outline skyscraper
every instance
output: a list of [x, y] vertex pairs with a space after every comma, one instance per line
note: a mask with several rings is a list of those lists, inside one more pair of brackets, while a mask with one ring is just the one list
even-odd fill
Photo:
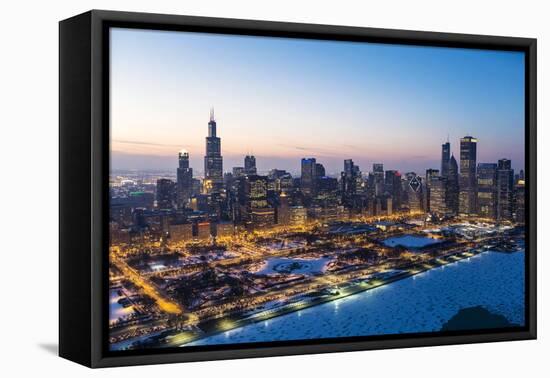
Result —
[[398, 171], [394, 170], [387, 170], [385, 173], [385, 191], [391, 196], [392, 200], [392, 206], [393, 210], [399, 210], [401, 206], [402, 202], [402, 190], [401, 175]]
[[250, 175], [245, 178], [245, 197], [247, 217], [248, 225], [253, 228], [262, 228], [273, 225], [275, 221], [275, 209], [269, 206], [267, 199], [268, 187], [268, 180], [267, 176]]
[[189, 154], [186, 150], [182, 149], [178, 155], [177, 182], [177, 208], [185, 208], [191, 196], [193, 188], [193, 171], [189, 164]]
[[316, 163], [315, 171], [316, 179], [319, 179], [325, 176], [326, 174], [326, 172], [324, 166], [320, 163]]
[[407, 192], [407, 198], [409, 210], [412, 212], [420, 212], [424, 210], [423, 201], [424, 196], [423, 194], [424, 190], [423, 189], [424, 185], [421, 177], [414, 172], [407, 172], [406, 175], [406, 180], [407, 184], [406, 188]]
[[256, 161], [255, 156], [251, 155], [246, 155], [244, 161], [244, 168], [245, 174], [250, 175], [256, 175], [257, 173]]
[[496, 215], [496, 193], [497, 185], [496, 187], [497, 164], [491, 163], [479, 163], [477, 170], [477, 201], [478, 215], [482, 217], [495, 219]]
[[514, 209], [513, 213], [515, 221], [520, 223], [525, 222], [525, 182], [523, 173], [520, 173], [520, 179], [515, 183], [514, 192]]
[[430, 204], [430, 192], [431, 182], [433, 178], [439, 177], [439, 170], [430, 168], [426, 170], [426, 177], [425, 184], [426, 190], [424, 194], [425, 194], [425, 199], [426, 209], [427, 211], [431, 211]]
[[213, 109], [211, 109], [210, 116], [210, 120], [208, 124], [208, 135], [206, 138], [206, 154], [204, 160], [205, 171], [204, 190], [207, 194], [221, 191], [223, 187], [223, 159], [221, 153], [221, 139], [217, 136], [216, 123]]
[[453, 215], [458, 215], [459, 205], [459, 174], [458, 165], [456, 160], [452, 154], [449, 161], [446, 188], [446, 200], [448, 214], [449, 213]]
[[381, 163], [374, 163], [373, 165], [374, 187], [374, 192], [375, 196], [379, 196], [383, 195], [385, 190], [384, 185], [384, 171], [383, 164]]
[[301, 161], [301, 189], [302, 193], [306, 196], [313, 196], [315, 195], [316, 171], [316, 158], [303, 158]]
[[235, 178], [237, 178], [245, 176], [245, 168], [243, 167], [233, 167], [232, 169], [232, 173]]
[[279, 205], [277, 209], [277, 224], [282, 225], [288, 225], [290, 221], [290, 211], [289, 198], [284, 192], [280, 194], [279, 201]]
[[447, 141], [446, 143], [442, 144], [442, 148], [441, 169], [441, 176], [445, 178], [447, 178], [449, 169], [450, 157], [450, 143]]
[[156, 187], [156, 194], [157, 208], [164, 210], [169, 210], [173, 208], [174, 196], [174, 192], [175, 186], [173, 181], [169, 179], [158, 179]]
[[477, 184], [476, 180], [477, 138], [466, 136], [460, 139], [460, 163], [459, 196], [459, 214], [472, 215], [476, 213], [476, 188]]
[[361, 174], [358, 166], [355, 165], [352, 159], [344, 160], [344, 170], [341, 174], [342, 199], [345, 204], [349, 205], [353, 196], [357, 193], [357, 186], [358, 178]]
[[497, 220], [512, 220], [513, 188], [514, 173], [511, 167], [511, 161], [507, 159], [501, 159], [498, 161], [497, 174]]
[[447, 206], [447, 201], [446, 197], [447, 193], [446, 189], [447, 185], [447, 178], [439, 176], [434, 176], [430, 178], [429, 191], [429, 209], [431, 213], [440, 215], [444, 215], [448, 213]]

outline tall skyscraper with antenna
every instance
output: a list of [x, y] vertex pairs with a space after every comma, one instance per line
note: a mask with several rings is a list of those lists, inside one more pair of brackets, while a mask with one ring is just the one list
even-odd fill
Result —
[[223, 158], [221, 154], [221, 139], [217, 135], [217, 125], [215, 120], [214, 109], [212, 108], [210, 112], [210, 120], [208, 124], [208, 135], [206, 138], [206, 154], [204, 160], [204, 169], [205, 175], [203, 185], [204, 192], [208, 194], [213, 193], [217, 193], [221, 191], [223, 187]]

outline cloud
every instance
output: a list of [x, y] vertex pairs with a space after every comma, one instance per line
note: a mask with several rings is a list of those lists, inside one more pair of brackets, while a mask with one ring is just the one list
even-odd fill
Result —
[[279, 144], [279, 146], [299, 151], [303, 151], [308, 153], [312, 155], [321, 156], [336, 157], [340, 155], [340, 151], [335, 150], [328, 148], [309, 147], [305, 146], [298, 146], [283, 144]]
[[141, 145], [145, 146], [166, 147], [171, 147], [178, 148], [182, 147], [180, 145], [172, 144], [157, 143], [149, 142], [138, 141], [124, 140], [115, 139], [112, 141], [118, 143], [122, 144]]

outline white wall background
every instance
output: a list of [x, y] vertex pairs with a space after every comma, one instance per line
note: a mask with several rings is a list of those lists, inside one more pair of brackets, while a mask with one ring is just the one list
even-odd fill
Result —
[[[548, 192], [550, 177], [545, 170], [550, 160], [546, 145], [550, 140], [547, 124], [548, 118], [550, 31], [546, 1], [471, 1], [411, 0], [387, 1], [300, 1], [296, 0], [258, 1], [237, 0], [229, 1], [188, 0], [184, 1], [139, 0], [125, 1], [81, 1], [11, 1], [3, 3], [0, 39], [1, 58], [0, 65], [2, 103], [0, 114], [0, 220], [1, 224], [0, 271], [0, 375], [7, 377], [42, 375], [71, 376], [112, 376], [159, 377], [165, 375], [194, 377], [217, 376], [230, 377], [257, 376], [277, 378], [302, 375], [313, 376], [408, 376], [439, 377], [489, 376], [498, 377], [539, 376], [549, 372], [550, 327], [545, 318], [548, 314], [547, 286], [550, 268], [546, 254], [550, 243], [545, 235], [550, 223], [543, 215], [550, 211]], [[110, 369], [92, 371], [55, 356], [57, 346], [58, 144], [58, 21], [93, 8], [224, 17], [422, 30], [534, 37], [538, 38], [539, 212], [539, 341], [531, 341], [302, 356]]]

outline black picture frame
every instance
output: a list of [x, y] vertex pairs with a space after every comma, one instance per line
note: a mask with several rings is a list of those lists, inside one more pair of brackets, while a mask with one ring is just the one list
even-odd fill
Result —
[[[90, 367], [102, 367], [255, 357], [395, 348], [532, 339], [536, 338], [536, 82], [536, 39], [320, 25], [123, 12], [93, 10], [62, 21], [59, 25], [59, 140], [60, 200], [59, 250], [59, 356]], [[132, 353], [111, 353], [106, 346], [108, 258], [108, 223], [109, 127], [109, 92], [108, 29], [114, 26], [132, 28], [278, 37], [388, 43], [481, 49], [523, 51], [526, 59], [525, 85], [526, 199], [526, 238], [528, 245], [526, 256], [526, 326], [519, 328], [433, 334], [396, 335], [253, 344], [235, 344], [227, 346], [195, 347], [183, 350], [163, 349]]]

